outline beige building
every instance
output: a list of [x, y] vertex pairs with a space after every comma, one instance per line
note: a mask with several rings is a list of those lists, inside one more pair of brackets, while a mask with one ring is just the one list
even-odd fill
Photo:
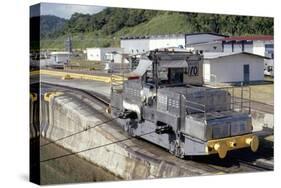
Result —
[[204, 78], [204, 82], [227, 83], [252, 82], [250, 81], [264, 81], [264, 61], [265, 57], [263, 56], [245, 52], [231, 52], [227, 53], [217, 52], [207, 52], [202, 55], [204, 55], [203, 72]]

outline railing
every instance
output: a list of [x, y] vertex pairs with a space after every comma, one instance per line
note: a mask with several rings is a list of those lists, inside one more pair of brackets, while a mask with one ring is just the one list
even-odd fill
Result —
[[[204, 114], [204, 118], [205, 120], [207, 119], [206, 106], [206, 105], [192, 101], [186, 100], [186, 110], [187, 114], [192, 114], [191, 111], [191, 109], [194, 113], [194, 110], [196, 114], [196, 112], [198, 113], [202, 113]], [[194, 107], [191, 105], [194, 105], [198, 107]]]
[[[205, 120], [207, 120], [207, 118], [212, 118], [212, 117], [216, 118], [223, 114], [224, 111], [231, 111], [240, 112], [251, 113], [251, 89], [250, 87], [246, 87], [240, 86], [242, 87], [230, 87], [210, 89], [206, 89], [204, 92], [204, 101], [202, 102], [197, 102], [186, 99], [185, 106], [186, 104], [186, 113], [189, 114], [202, 114]], [[227, 91], [226, 94], [226, 98], [229, 102], [214, 104], [208, 105], [208, 99], [207, 92], [209, 90], [223, 90]], [[183, 104], [181, 103], [181, 105], [185, 105]]]

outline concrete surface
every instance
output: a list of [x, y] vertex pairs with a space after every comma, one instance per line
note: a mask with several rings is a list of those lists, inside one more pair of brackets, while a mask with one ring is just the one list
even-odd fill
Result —
[[40, 77], [40, 81], [43, 82], [48, 83], [55, 84], [72, 87], [86, 90], [91, 91], [97, 92], [104, 95], [108, 97], [110, 97], [110, 84], [109, 84], [102, 82], [90, 80], [83, 80], [77, 79], [63, 80], [59, 77], [49, 76], [45, 75], [41, 75]]

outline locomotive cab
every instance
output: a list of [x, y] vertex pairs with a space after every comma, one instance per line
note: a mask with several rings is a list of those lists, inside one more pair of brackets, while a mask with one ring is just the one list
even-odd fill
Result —
[[[209, 88], [203, 85], [203, 55], [182, 51], [163, 51], [155, 50], [141, 58], [137, 67], [133, 72], [128, 75], [128, 80], [124, 81], [121, 88], [116, 89], [112, 86], [111, 99], [112, 116], [117, 117], [121, 126], [131, 135], [140, 137], [167, 149], [172, 153], [178, 157], [215, 154], [217, 153], [220, 158], [224, 158], [228, 151], [242, 148], [249, 147], [255, 152], [258, 148], [258, 137], [252, 133], [252, 125], [250, 113], [250, 100], [243, 99], [243, 95], [237, 98], [235, 88]], [[240, 87], [242, 95], [250, 91]]]

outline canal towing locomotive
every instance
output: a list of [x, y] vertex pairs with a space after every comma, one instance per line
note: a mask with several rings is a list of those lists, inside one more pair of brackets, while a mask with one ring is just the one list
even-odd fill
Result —
[[[259, 144], [258, 138], [253, 132], [250, 110], [250, 98], [245, 99], [246, 88], [241, 87], [239, 92], [233, 90], [238, 88], [231, 87], [229, 88], [212, 88], [204, 86], [203, 75], [203, 55], [184, 51], [155, 50], [149, 52], [141, 57], [137, 68], [128, 75], [126, 80], [117, 84], [112, 79], [111, 94], [111, 115], [117, 119], [120, 125], [129, 135], [139, 137], [167, 149], [171, 153], [179, 157], [218, 154], [220, 158], [225, 158], [228, 151], [249, 147], [253, 152], [257, 151]], [[237, 97], [237, 93], [242, 95]], [[251, 93], [248, 87], [248, 93]]]

